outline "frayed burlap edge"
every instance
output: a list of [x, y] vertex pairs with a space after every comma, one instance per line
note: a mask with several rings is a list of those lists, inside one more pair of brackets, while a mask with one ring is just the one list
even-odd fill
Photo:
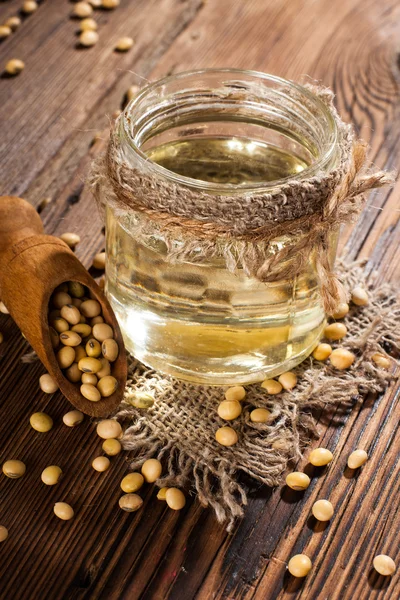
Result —
[[[202, 505], [212, 507], [219, 522], [226, 522], [230, 532], [237, 517], [242, 516], [247, 500], [245, 489], [238, 480], [241, 471], [260, 482], [270, 486], [279, 485], [289, 461], [300, 459], [306, 444], [317, 432], [315, 412], [325, 415], [339, 406], [348, 410], [369, 392], [383, 392], [394, 377], [394, 368], [387, 371], [377, 367], [371, 359], [373, 353], [400, 349], [400, 305], [392, 286], [383, 285], [374, 289], [369, 289], [370, 303], [367, 307], [353, 307], [343, 322], [347, 325], [349, 333], [340, 345], [356, 353], [356, 361], [349, 370], [340, 372], [325, 364], [309, 358], [295, 370], [300, 381], [293, 391], [271, 396], [258, 384], [248, 386], [241, 417], [229, 424], [238, 432], [239, 441], [235, 446], [228, 448], [218, 445], [214, 438], [215, 430], [226, 423], [217, 416], [216, 408], [224, 393], [223, 388], [200, 386], [176, 380], [151, 370], [136, 362], [132, 362], [124, 400], [115, 416], [127, 426], [122, 441], [124, 449], [135, 454], [129, 465], [134, 471], [147, 459], [155, 456], [164, 462], [164, 475], [155, 483], [159, 486], [171, 486], [186, 487], [197, 496]], [[339, 266], [339, 273], [349, 290], [357, 284], [365, 285], [361, 263]], [[270, 421], [264, 425], [250, 422], [249, 414], [254, 407], [264, 407], [271, 411]], [[144, 392], [154, 396], [155, 404], [148, 410], [137, 410], [131, 403]]]

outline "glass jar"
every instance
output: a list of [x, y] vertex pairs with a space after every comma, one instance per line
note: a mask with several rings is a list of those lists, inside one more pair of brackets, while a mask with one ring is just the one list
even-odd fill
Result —
[[[312, 252], [304, 270], [292, 279], [266, 283], [246, 274], [244, 268], [228, 269], [222, 250], [207, 258], [202, 257], [194, 245], [192, 255], [181, 261], [171, 259], [170, 245], [160, 231], [153, 231], [147, 215], [131, 209], [117, 209], [103, 197], [106, 208], [106, 291], [122, 329], [127, 349], [144, 364], [181, 379], [208, 384], [234, 384], [256, 382], [289, 370], [309, 355], [321, 336], [325, 321]], [[252, 195], [261, 191], [276, 193], [284, 183], [331, 171], [338, 163], [337, 132], [335, 121], [325, 103], [307, 89], [279, 78], [255, 72], [227, 69], [188, 72], [166, 78], [146, 87], [128, 105], [118, 121], [118, 140], [127, 164], [151, 173], [155, 180], [174, 182], [208, 194], [245, 194], [250, 203]], [[336, 235], [333, 231], [331, 242], [332, 261], [336, 250]], [[287, 241], [284, 236], [273, 242], [281, 248]], [[227, 96], [220, 92], [229, 89]]]

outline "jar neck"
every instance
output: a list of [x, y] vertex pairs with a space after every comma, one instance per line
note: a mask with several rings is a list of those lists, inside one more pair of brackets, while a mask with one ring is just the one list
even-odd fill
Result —
[[[209, 70], [183, 73], [159, 81], [146, 87], [128, 104], [119, 122], [119, 137], [125, 159], [131, 166], [151, 172], [152, 176], [211, 193], [230, 195], [257, 192], [272, 192], [292, 180], [302, 180], [329, 172], [337, 166], [339, 159], [337, 126], [329, 106], [308, 89], [283, 79], [261, 73], [229, 69], [225, 70]], [[209, 138], [236, 139], [245, 139], [254, 144], [261, 144], [297, 157], [304, 167], [300, 170], [278, 179], [240, 183], [216, 183], [185, 176], [164, 167], [149, 159], [148, 155], [154, 148], [184, 140], [188, 142]]]

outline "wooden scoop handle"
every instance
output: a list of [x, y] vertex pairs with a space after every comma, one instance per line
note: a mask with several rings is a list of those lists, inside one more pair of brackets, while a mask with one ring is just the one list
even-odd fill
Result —
[[[122, 399], [127, 375], [127, 361], [121, 332], [115, 316], [107, 299], [96, 283], [73, 253], [63, 241], [55, 237], [42, 234], [43, 228], [39, 215], [29, 203], [19, 198], [4, 196], [0, 199], [0, 296], [16, 323], [64, 394], [76, 408], [92, 416], [107, 416], [118, 406]], [[101, 306], [105, 321], [111, 325], [114, 331], [114, 336], [119, 346], [119, 355], [112, 368], [112, 374], [120, 382], [114, 395], [92, 403], [81, 395], [78, 387], [66, 379], [59, 367], [50, 341], [48, 319], [49, 302], [54, 289], [62, 283], [68, 281], [77, 281], [88, 287]]]

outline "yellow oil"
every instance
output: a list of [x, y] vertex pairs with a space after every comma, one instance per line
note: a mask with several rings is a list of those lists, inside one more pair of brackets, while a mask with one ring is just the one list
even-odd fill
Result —
[[[139, 217], [131, 212], [116, 216], [111, 207], [107, 207], [107, 292], [123, 331], [127, 348], [134, 356], [153, 368], [186, 380], [211, 384], [251, 383], [290, 369], [308, 355], [319, 338], [325, 319], [311, 257], [309, 267], [295, 280], [266, 284], [245, 275], [243, 271], [232, 273], [228, 271], [222, 258], [200, 263], [195, 260], [173, 264], [168, 260], [166, 244], [160, 237], [152, 237], [140, 244], [133, 233]], [[164, 167], [181, 175], [205, 181], [241, 184], [272, 181], [301, 172], [307, 165], [296, 156], [271, 146], [245, 139], [233, 138], [192, 139], [160, 145], [147, 151], [149, 158]]]

